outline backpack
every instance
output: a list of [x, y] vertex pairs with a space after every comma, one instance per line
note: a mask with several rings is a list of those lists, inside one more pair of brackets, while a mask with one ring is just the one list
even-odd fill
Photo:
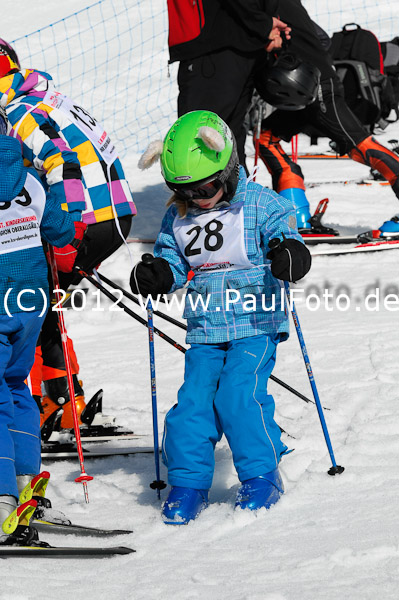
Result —
[[388, 124], [387, 119], [393, 109], [397, 109], [398, 105], [392, 83], [384, 70], [384, 60], [381, 45], [376, 36], [370, 31], [363, 29], [357, 24], [352, 23], [344, 25], [342, 31], [333, 34], [330, 50], [338, 76], [344, 87], [346, 102], [364, 126], [368, 126], [372, 132], [377, 123], [383, 130]]
[[396, 37], [388, 42], [381, 42], [381, 47], [384, 63], [384, 69], [387, 76], [392, 87], [392, 91], [394, 99], [394, 104], [393, 109], [396, 113], [396, 117], [395, 121], [399, 119], [399, 37]]

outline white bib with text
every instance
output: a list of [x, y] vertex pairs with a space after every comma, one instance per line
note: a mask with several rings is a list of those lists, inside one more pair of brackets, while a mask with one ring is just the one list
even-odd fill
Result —
[[245, 248], [243, 206], [233, 207], [229, 209], [212, 211], [184, 218], [175, 218], [173, 225], [174, 235], [180, 250], [192, 269], [196, 272], [221, 271], [229, 271], [254, 267], [248, 260]]
[[40, 182], [28, 172], [24, 187], [20, 194], [10, 202], [0, 202], [0, 254], [4, 254], [25, 249], [42, 246], [40, 231], [40, 225], [45, 206], [46, 198], [44, 189]]
[[78, 105], [74, 104], [72, 100], [63, 94], [53, 90], [48, 90], [43, 99], [43, 103], [66, 114], [76, 127], [77, 126], [90, 141], [106, 163], [110, 166], [117, 157], [115, 146], [113, 145], [109, 136], [100, 123], [95, 119], [84, 109]]

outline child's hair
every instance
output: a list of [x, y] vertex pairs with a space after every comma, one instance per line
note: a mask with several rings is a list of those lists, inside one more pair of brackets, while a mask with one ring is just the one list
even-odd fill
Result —
[[188, 205], [187, 201], [178, 198], [176, 194], [173, 194], [169, 200], [168, 201], [166, 206], [168, 207], [174, 204], [176, 205], [179, 217], [183, 218], [186, 217], [187, 213]]

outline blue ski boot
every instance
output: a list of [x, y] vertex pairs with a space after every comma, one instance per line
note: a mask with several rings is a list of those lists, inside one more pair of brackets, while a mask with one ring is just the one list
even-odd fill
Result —
[[235, 506], [243, 509], [256, 510], [263, 507], [267, 509], [278, 501], [280, 497], [284, 492], [283, 483], [278, 468], [261, 476], [243, 481], [241, 486], [238, 492]]
[[395, 240], [399, 240], [399, 216], [393, 216], [390, 220], [386, 221], [376, 230], [372, 230], [362, 233], [358, 237], [358, 241], [362, 243], [366, 243], [380, 240], [383, 241]]
[[382, 238], [399, 238], [399, 217], [394, 215], [390, 220], [383, 223], [379, 229]]
[[167, 499], [164, 504], [162, 511], [163, 520], [165, 524], [181, 525], [186, 524], [190, 521], [195, 519], [208, 505], [208, 490], [202, 490], [173, 486], [170, 491]]
[[296, 209], [297, 228], [302, 231], [307, 229], [309, 230], [312, 228], [310, 220], [311, 218], [309, 203], [306, 197], [305, 191], [300, 188], [289, 188], [279, 192], [280, 195], [290, 200]]

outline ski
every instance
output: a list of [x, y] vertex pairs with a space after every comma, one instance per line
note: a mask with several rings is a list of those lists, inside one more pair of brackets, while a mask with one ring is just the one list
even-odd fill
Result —
[[[103, 444], [99, 444], [98, 447], [94, 444], [89, 448], [83, 447], [84, 458], [102, 458], [112, 456], [119, 456], [142, 453], [153, 453], [153, 447], [107, 447]], [[42, 451], [41, 453], [42, 459], [49, 459], [53, 460], [58, 459], [76, 459], [77, 455], [77, 450], [75, 444], [42, 444]]]
[[[113, 441], [127, 441], [144, 437], [121, 427], [113, 428], [103, 428], [101, 427], [91, 428], [80, 426], [81, 437], [81, 441], [85, 443], [97, 443]], [[70, 444], [75, 441], [74, 432], [73, 430], [65, 429], [66, 430], [53, 431], [47, 440], [42, 438], [42, 444], [57, 445]]]
[[323, 185], [332, 185], [330, 184], [339, 185], [356, 185], [360, 186], [365, 185], [371, 186], [373, 185], [388, 186], [390, 185], [388, 181], [384, 181], [380, 180], [380, 181], [372, 179], [350, 179], [346, 180], [340, 179], [341, 180], [330, 180], [314, 182], [306, 182], [306, 188], [314, 188], [319, 187]]
[[335, 249], [316, 250], [311, 253], [313, 257], [316, 256], [327, 256], [340, 255], [379, 251], [399, 249], [399, 240], [393, 240], [389, 241], [379, 241], [360, 244], [354, 247], [348, 248], [343, 247]]
[[[323, 152], [319, 153], [303, 153], [298, 155], [298, 160], [305, 159], [324, 159], [345, 160], [349, 160], [350, 158], [347, 154], [343, 155], [340, 155], [332, 152], [326, 153], [321, 153]], [[289, 156], [292, 158], [290, 154]]]
[[31, 558], [40, 557], [75, 557], [96, 558], [109, 556], [130, 554], [136, 551], [131, 548], [121, 546], [111, 547], [84, 547], [78, 546], [74, 547], [54, 546], [47, 545], [45, 546], [6, 546], [0, 546], [0, 558], [21, 557], [27, 557]]
[[107, 536], [114, 536], [134, 533], [131, 530], [115, 529], [107, 529], [95, 527], [78, 525], [71, 522], [58, 523], [43, 519], [37, 519], [39, 520], [34, 520], [33, 525], [39, 532], [50, 533], [61, 533], [78, 535]]
[[[357, 234], [341, 235], [339, 231], [325, 226], [321, 222], [329, 203], [329, 198], [324, 198], [319, 202], [313, 215], [309, 220], [310, 227], [298, 230], [306, 245], [325, 244], [333, 244], [337, 245], [352, 244], [358, 244], [355, 249], [335, 250], [329, 250], [317, 252], [313, 252], [312, 255], [331, 254], [343, 254], [351, 252], [363, 252], [367, 251], [388, 249], [385, 245], [388, 242], [398, 242], [398, 237], [394, 235], [386, 236], [383, 238], [376, 236], [381, 234], [378, 230], [365, 232]], [[391, 245], [389, 249], [393, 248]]]
[[[2, 530], [7, 535], [6, 540], [0, 544], [0, 557], [23, 556], [52, 556], [87, 557], [110, 556], [118, 554], [128, 554], [136, 550], [122, 546], [108, 547], [90, 547], [78, 546], [74, 547], [60, 546], [52, 546], [46, 542], [39, 540], [38, 534], [38, 530], [30, 525], [30, 520], [33, 519], [38, 507], [38, 501], [32, 498], [16, 507], [14, 511], [6, 518], [2, 525]], [[49, 476], [49, 472], [44, 472], [33, 479], [24, 489], [28, 496], [36, 491], [44, 491], [47, 485]], [[39, 498], [42, 502], [45, 498]]]
[[358, 242], [357, 236], [353, 234], [349, 235], [341, 235], [340, 232], [330, 227], [324, 226], [321, 221], [325, 214], [329, 203], [329, 198], [325, 198], [320, 200], [313, 215], [309, 220], [310, 228], [298, 229], [306, 245], [312, 245], [320, 243], [341, 244]]
[[130, 440], [140, 438], [141, 436], [133, 433], [133, 432], [118, 426], [113, 428], [111, 427], [93, 427], [85, 428], [83, 425], [80, 429], [81, 435], [81, 441], [86, 443], [89, 442], [103, 442], [121, 440]]
[[358, 238], [356, 234], [348, 235], [341, 235], [319, 234], [305, 234], [301, 233], [302, 237], [306, 245], [313, 245], [322, 243], [335, 244], [347, 244], [358, 243]]

